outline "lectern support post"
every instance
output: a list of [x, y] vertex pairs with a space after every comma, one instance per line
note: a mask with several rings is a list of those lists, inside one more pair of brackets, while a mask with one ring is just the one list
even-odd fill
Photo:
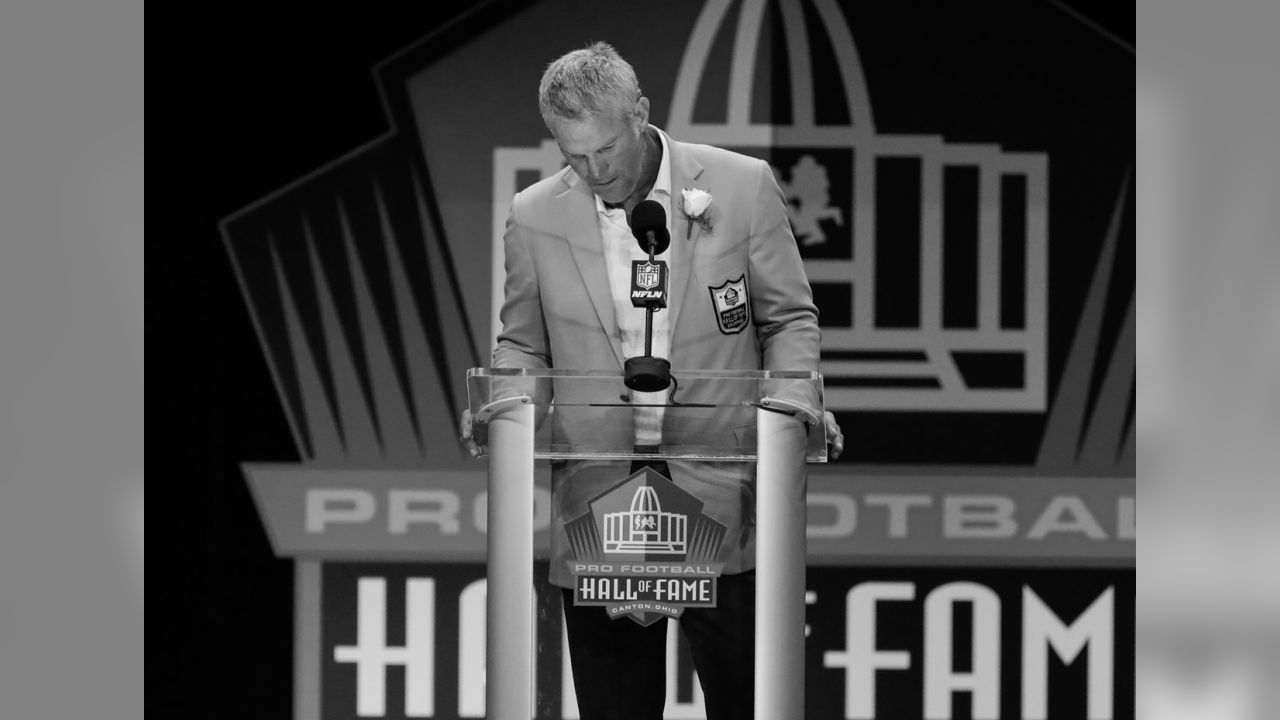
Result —
[[527, 397], [498, 400], [488, 423], [490, 452], [488, 481], [487, 564], [486, 716], [491, 720], [529, 720], [534, 714], [534, 625], [533, 608], [534, 428], [534, 408]]
[[757, 515], [755, 697], [755, 719], [804, 718], [805, 679], [804, 634], [805, 615], [806, 515], [805, 425], [794, 416], [758, 408]]

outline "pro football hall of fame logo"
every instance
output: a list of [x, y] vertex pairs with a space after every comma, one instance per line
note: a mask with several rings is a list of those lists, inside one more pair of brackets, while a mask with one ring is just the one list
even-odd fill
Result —
[[715, 562], [725, 535], [726, 527], [702, 513], [703, 503], [651, 468], [643, 468], [589, 502], [587, 512], [566, 525], [574, 559], [567, 562], [574, 579], [574, 599], [575, 605], [604, 606], [612, 619], [627, 617], [645, 626], [667, 617], [678, 618], [687, 607], [714, 607], [716, 603], [716, 582], [723, 565]]

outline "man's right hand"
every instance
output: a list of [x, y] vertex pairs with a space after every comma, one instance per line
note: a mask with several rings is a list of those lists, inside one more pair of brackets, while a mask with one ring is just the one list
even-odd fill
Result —
[[471, 457], [477, 459], [483, 457], [487, 451], [486, 447], [475, 437], [473, 417], [470, 408], [463, 410], [459, 425], [459, 444]]

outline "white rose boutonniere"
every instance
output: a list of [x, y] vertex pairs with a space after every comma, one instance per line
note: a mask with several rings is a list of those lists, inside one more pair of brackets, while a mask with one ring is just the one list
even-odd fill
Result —
[[691, 239], [692, 228], [695, 223], [708, 233], [713, 229], [708, 214], [709, 208], [713, 198], [711, 194], [705, 190], [685, 188], [681, 190], [683, 198], [683, 206], [682, 210], [689, 222], [686, 234], [686, 240]]

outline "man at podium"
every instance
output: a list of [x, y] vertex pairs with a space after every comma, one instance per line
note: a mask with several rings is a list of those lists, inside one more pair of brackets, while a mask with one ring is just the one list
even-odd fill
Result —
[[[627, 357], [669, 358], [669, 367], [705, 370], [818, 370], [820, 334], [817, 311], [787, 215], [785, 202], [767, 162], [717, 148], [680, 142], [649, 123], [649, 100], [642, 95], [634, 69], [608, 44], [596, 43], [558, 58], [547, 67], [539, 86], [539, 110], [568, 166], [514, 196], [504, 235], [506, 279], [494, 367], [622, 370]], [[649, 465], [702, 503], [703, 512], [724, 530], [715, 607], [685, 609], [679, 623], [690, 644], [711, 720], [752, 719], [754, 647], [754, 466], [747, 463], [672, 464], [635, 461], [631, 473]], [[565, 589], [565, 618], [581, 717], [661, 720], [665, 698], [666, 621], [646, 625], [610, 617], [601, 606], [575, 606], [573, 591]], [[587, 502], [628, 475], [626, 464], [590, 468], [553, 466], [552, 583], [569, 589], [569, 543], [563, 524], [584, 514]], [[644, 201], [656, 202], [663, 210], [669, 246], [652, 255], [633, 238], [633, 212]], [[631, 431], [638, 451], [659, 447], [672, 430], [664, 407], [635, 407]], [[649, 314], [632, 302], [638, 267], [647, 272], [659, 262], [669, 269], [665, 306]], [[823, 419], [833, 458], [844, 442], [830, 412]], [[476, 458], [484, 452], [472, 437], [469, 410], [460, 423], [463, 442]], [[659, 512], [645, 498], [646, 530], [658, 538]], [[644, 393], [630, 384], [629, 402], [646, 405], [667, 392]]]

